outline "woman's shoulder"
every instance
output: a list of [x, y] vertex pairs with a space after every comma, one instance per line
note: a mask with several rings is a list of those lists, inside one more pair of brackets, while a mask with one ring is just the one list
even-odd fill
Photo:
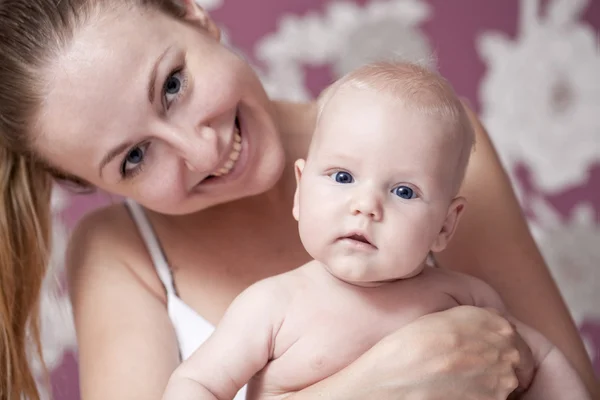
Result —
[[136, 284], [141, 283], [158, 296], [164, 297], [164, 291], [161, 283], [156, 273], [151, 259], [135, 225], [124, 203], [119, 203], [94, 210], [83, 217], [71, 233], [67, 253], [67, 272], [71, 280], [76, 276], [78, 280], [87, 278], [97, 280], [97, 275], [106, 276], [112, 273], [128, 275], [134, 277], [131, 281]]
[[[104, 248], [108, 245], [111, 250], [109, 253], [114, 254], [113, 250], [120, 248], [135, 250], [135, 241], [137, 235], [136, 228], [124, 204], [120, 203], [99, 208], [86, 214], [77, 224], [72, 232], [70, 239], [70, 248], [81, 248], [90, 251], [96, 248]], [[123, 246], [126, 242], [127, 246]]]

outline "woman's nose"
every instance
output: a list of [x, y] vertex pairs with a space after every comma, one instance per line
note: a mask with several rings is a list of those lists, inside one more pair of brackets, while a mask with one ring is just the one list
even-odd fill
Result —
[[188, 169], [195, 172], [200, 172], [208, 174], [212, 173], [216, 169], [220, 158], [219, 149], [219, 138], [218, 133], [215, 129], [208, 125], [203, 125], [182, 135], [177, 145], [179, 153]]

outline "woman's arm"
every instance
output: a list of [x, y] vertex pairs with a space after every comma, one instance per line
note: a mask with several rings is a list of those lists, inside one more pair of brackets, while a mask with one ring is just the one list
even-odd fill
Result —
[[476, 145], [467, 172], [463, 188], [463, 194], [469, 202], [455, 235], [446, 250], [436, 256], [440, 265], [475, 276], [485, 281], [497, 290], [513, 315], [540, 331], [563, 352], [575, 367], [592, 393], [599, 397], [598, 385], [588, 356], [569, 313], [529, 231], [509, 181], [485, 130], [474, 113], [468, 110], [476, 133]]
[[[79, 362], [81, 398], [88, 400], [101, 400], [160, 399], [170, 375], [178, 364], [178, 349], [174, 333], [166, 311], [165, 299], [160, 297], [160, 283], [155, 284], [139, 275], [135, 257], [127, 257], [132, 250], [144, 245], [134, 234], [126, 236], [133, 231], [122, 226], [124, 221], [130, 221], [121, 205], [121, 210], [104, 210], [86, 217], [73, 234], [68, 252], [67, 263], [71, 297], [73, 305], [79, 349]], [[145, 263], [144, 269], [151, 265], [149, 260], [138, 260]]]

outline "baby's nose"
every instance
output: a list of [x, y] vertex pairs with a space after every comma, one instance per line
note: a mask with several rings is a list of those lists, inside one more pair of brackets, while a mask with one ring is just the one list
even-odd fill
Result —
[[383, 211], [382, 203], [380, 195], [371, 190], [363, 190], [356, 194], [353, 202], [351, 211], [353, 215], [363, 215], [375, 221], [380, 221], [382, 217]]

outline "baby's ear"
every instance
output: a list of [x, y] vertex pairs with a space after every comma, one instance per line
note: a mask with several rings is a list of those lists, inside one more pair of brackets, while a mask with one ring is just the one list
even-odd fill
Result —
[[214, 21], [204, 9], [197, 4], [195, 0], [179, 0], [180, 5], [185, 9], [184, 19], [191, 22], [204, 29], [210, 36], [219, 41], [221, 37], [221, 32], [217, 25], [216, 25]]
[[431, 251], [435, 252], [439, 252], [445, 249], [453, 236], [461, 216], [466, 206], [466, 199], [463, 197], [457, 197], [452, 202], [449, 207], [447, 215], [436, 240], [432, 246]]
[[294, 165], [294, 169], [296, 181], [296, 190], [294, 195], [292, 215], [298, 222], [299, 218], [299, 190], [300, 182], [302, 174], [305, 164], [305, 159], [298, 159]]

